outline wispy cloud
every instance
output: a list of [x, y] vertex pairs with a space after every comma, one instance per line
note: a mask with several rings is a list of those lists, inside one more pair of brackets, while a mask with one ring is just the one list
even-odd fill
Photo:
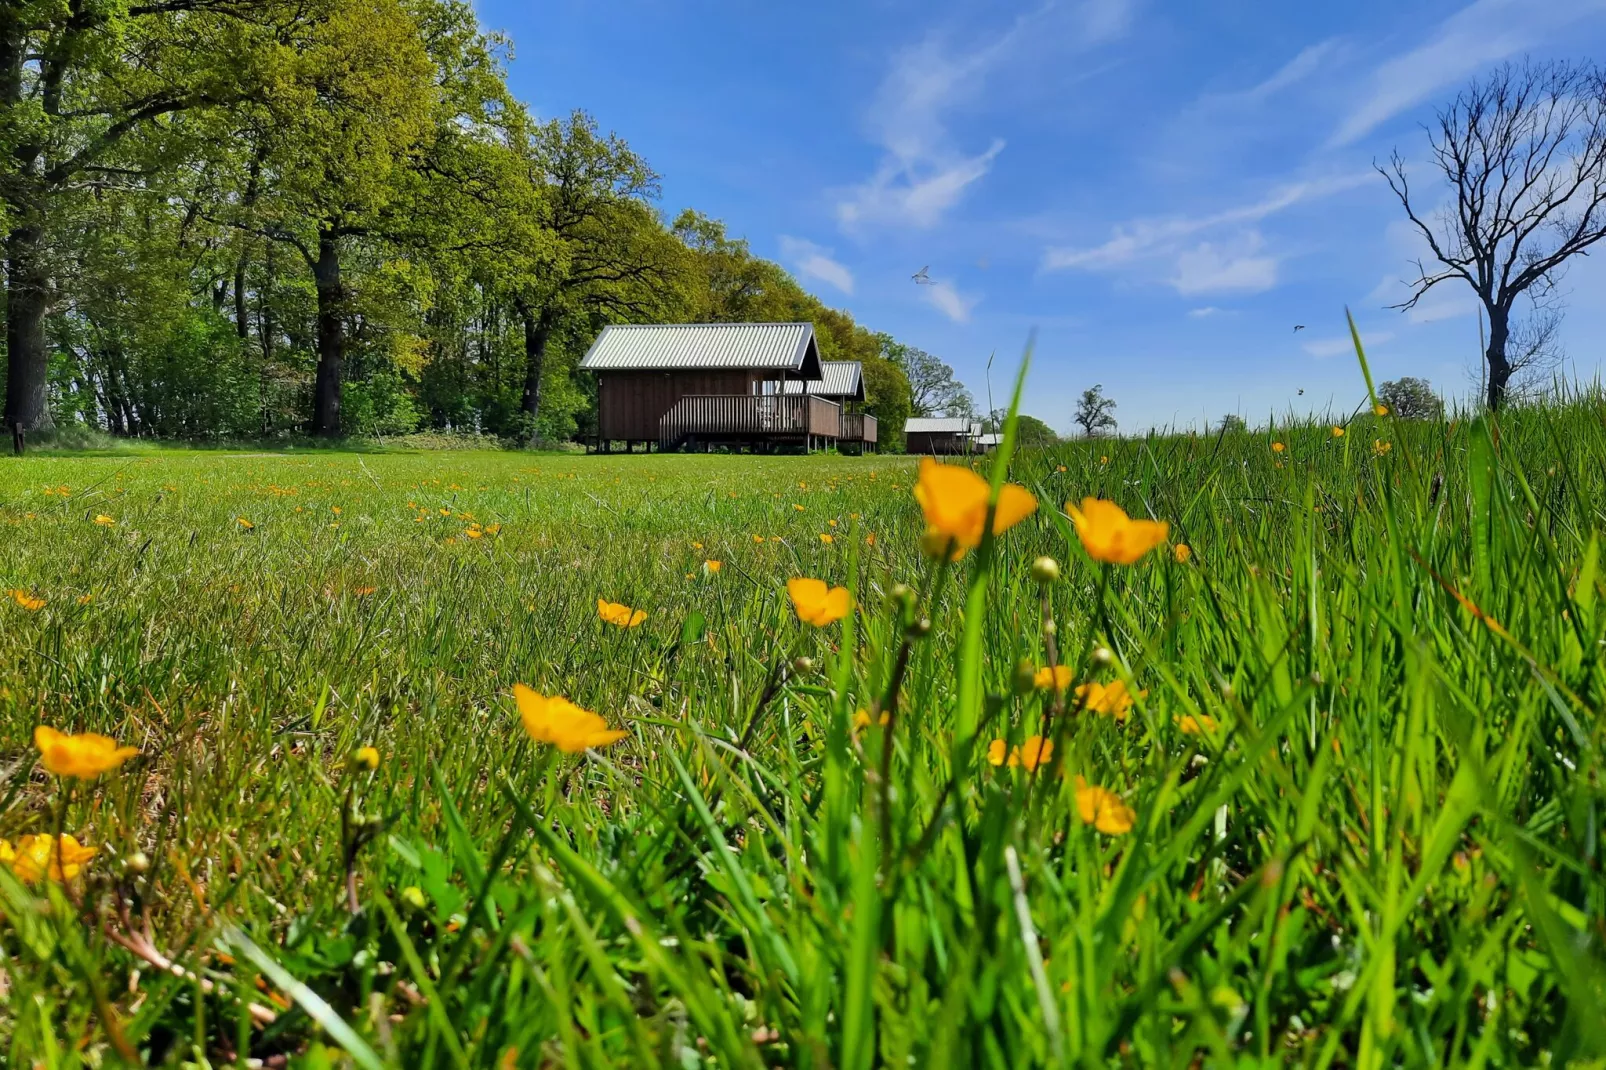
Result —
[[783, 235], [779, 239], [783, 258], [804, 278], [814, 279], [831, 286], [845, 294], [852, 295], [854, 288], [854, 277], [850, 269], [831, 256], [832, 251], [804, 239]]
[[[1306, 342], [1302, 347], [1306, 353], [1319, 359], [1324, 359], [1355, 353], [1353, 340], [1346, 335]], [[1393, 331], [1365, 331], [1363, 338], [1367, 347], [1379, 346], [1392, 340], [1395, 336]]]
[[1340, 193], [1376, 179], [1370, 172], [1305, 181], [1285, 186], [1258, 201], [1199, 216], [1177, 216], [1140, 219], [1116, 226], [1111, 237], [1099, 246], [1049, 248], [1041, 261], [1044, 270], [1079, 269], [1093, 271], [1116, 271], [1146, 264], [1169, 264], [1160, 276], [1184, 296], [1234, 292], [1251, 294], [1275, 287], [1279, 276], [1279, 258], [1267, 250], [1265, 238], [1255, 225], [1296, 205]]
[[1197, 319], [1212, 318], [1230, 314], [1227, 310], [1214, 306], [1206, 306], [1190, 309], [1187, 313], [1187, 317]]
[[977, 303], [977, 299], [963, 294], [950, 282], [941, 279], [921, 288], [926, 301], [954, 322], [959, 323], [968, 322], [972, 310]]
[[835, 207], [839, 223], [849, 231], [871, 224], [929, 228], [939, 223], [962, 199], [968, 189], [987, 175], [1006, 144], [1002, 137], [989, 137], [985, 148], [961, 145], [949, 127], [953, 111], [978, 104], [990, 75], [1031, 40], [1039, 24], [1050, 12], [1073, 19], [1070, 33], [1077, 48], [1095, 45], [1120, 37], [1129, 28], [1137, 0], [1083, 0], [1067, 9], [1051, 3], [1017, 18], [1006, 30], [969, 47], [955, 47], [949, 38], [934, 33], [896, 55], [867, 113], [866, 132], [885, 152], [869, 179], [847, 190]]
[[1257, 230], [1250, 230], [1226, 243], [1205, 242], [1177, 254], [1176, 274], [1169, 281], [1182, 296], [1196, 296], [1215, 293], [1256, 293], [1271, 289], [1278, 281], [1279, 260], [1263, 253], [1264, 239]]
[[1447, 87], [1471, 77], [1486, 66], [1541, 46], [1581, 19], [1606, 12], [1606, 0], [1478, 0], [1442, 21], [1425, 42], [1380, 64], [1370, 77], [1370, 84], [1355, 107], [1350, 110], [1331, 139], [1334, 146], [1350, 145], [1401, 113], [1425, 101]]

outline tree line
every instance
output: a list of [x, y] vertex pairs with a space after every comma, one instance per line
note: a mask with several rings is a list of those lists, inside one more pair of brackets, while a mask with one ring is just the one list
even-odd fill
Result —
[[[605, 322], [813, 321], [823, 358], [863, 361], [870, 408], [896, 434], [908, 414], [966, 402], [948, 367], [821, 304], [778, 265], [758, 257], [718, 221], [689, 210], [668, 221], [658, 208], [659, 176], [629, 145], [582, 112], [541, 120], [513, 97], [504, 78], [508, 43], [483, 29], [465, 0], [5, 0], [0, 6], [0, 230], [5, 235], [5, 423], [32, 432], [75, 423], [126, 436], [254, 437], [306, 430], [318, 435], [393, 434], [431, 427], [550, 442], [585, 434], [594, 418], [594, 386], [573, 367]], [[905, 366], [926, 378], [917, 405]]]

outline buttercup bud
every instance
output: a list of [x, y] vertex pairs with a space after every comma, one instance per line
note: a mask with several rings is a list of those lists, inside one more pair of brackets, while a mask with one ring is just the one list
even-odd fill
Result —
[[932, 623], [930, 619], [926, 617], [921, 617], [908, 627], [908, 634], [912, 637], [917, 638], [921, 638], [929, 635], [932, 629]]
[[1057, 582], [1060, 576], [1060, 570], [1058, 562], [1053, 558], [1047, 555], [1036, 558], [1031, 567], [1031, 576], [1037, 583], [1045, 585]]
[[792, 664], [794, 671], [800, 675], [809, 675], [815, 670], [815, 662], [811, 657], [805, 656], [800, 656], [795, 658]]
[[1107, 648], [1102, 646], [1095, 649], [1092, 653], [1091, 657], [1094, 664], [1101, 667], [1107, 667], [1114, 661], [1114, 654]]

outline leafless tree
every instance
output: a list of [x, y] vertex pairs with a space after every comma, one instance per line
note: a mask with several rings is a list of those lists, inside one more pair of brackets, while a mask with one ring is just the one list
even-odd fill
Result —
[[[1472, 287], [1488, 319], [1486, 401], [1491, 410], [1502, 407], [1526, 345], [1531, 369], [1539, 366], [1538, 353], [1555, 352], [1555, 322], [1544, 324], [1556, 308], [1557, 290], [1568, 261], [1606, 236], [1606, 79], [1594, 64], [1526, 63], [1501, 67], [1465, 89], [1428, 130], [1432, 158], [1449, 183], [1453, 200], [1430, 218], [1413, 199], [1403, 157], [1396, 151], [1382, 172], [1437, 263], [1417, 262], [1411, 297], [1396, 308], [1409, 310], [1440, 283], [1460, 279]], [[1513, 331], [1513, 307], [1524, 296], [1535, 302], [1536, 315]]]

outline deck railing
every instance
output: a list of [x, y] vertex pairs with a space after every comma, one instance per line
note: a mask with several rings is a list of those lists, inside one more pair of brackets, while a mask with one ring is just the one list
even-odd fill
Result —
[[875, 417], [867, 414], [844, 412], [841, 416], [841, 424], [840, 439], [844, 442], [852, 442], [874, 444], [878, 442], [878, 425]]
[[818, 397], [791, 395], [688, 395], [680, 399], [660, 420], [660, 443], [669, 449], [690, 438], [748, 438], [817, 436], [835, 439], [840, 432], [840, 405]]

